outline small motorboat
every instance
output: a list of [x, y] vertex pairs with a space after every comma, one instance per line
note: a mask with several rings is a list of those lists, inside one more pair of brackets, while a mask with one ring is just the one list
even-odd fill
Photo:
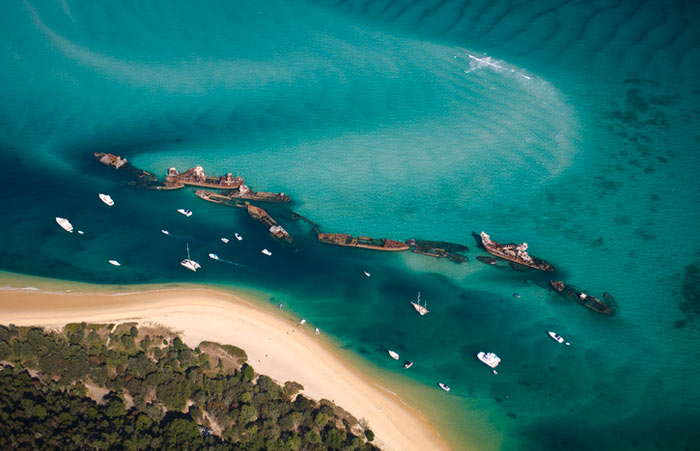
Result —
[[363, 272], [366, 277], [370, 277], [371, 275], [370, 273], [365, 270], [364, 272], [363, 270]]
[[388, 353], [394, 360], [398, 360], [400, 355], [392, 350], [387, 350]]
[[80, 230], [78, 230], [77, 233], [81, 235], [85, 234], [84, 233], [84, 231]]
[[315, 328], [315, 335], [319, 335], [320, 334], [320, 330], [317, 328]]
[[110, 195], [99, 193], [98, 195], [101, 200], [107, 205], [109, 206], [113, 206], [115, 204], [113, 200]]
[[261, 250], [261, 252], [262, 253], [268, 256], [271, 256], [272, 254], [268, 249], [265, 249]]
[[178, 209], [177, 211], [182, 214], [186, 216], [186, 217], [190, 217], [192, 215], [192, 211], [188, 209]]
[[450, 387], [447, 385], [441, 382], [439, 382], [438, 385], [440, 388], [447, 392], [451, 391], [450, 390]]
[[306, 323], [306, 320], [305, 319], [301, 319], [299, 323], [297, 324], [302, 325]]
[[[558, 334], [552, 331], [548, 331], [547, 333], [551, 338], [559, 343], [564, 343], [564, 338], [562, 337]], [[570, 346], [570, 343], [568, 342], [565, 343], [568, 346]]]
[[404, 364], [403, 368], [406, 369], [408, 369], [412, 367], [413, 366], [413, 362], [411, 361], [406, 361]]
[[72, 225], [66, 218], [56, 217], [55, 219], [59, 226], [60, 226], [65, 230], [70, 233], [74, 232], [73, 231], [73, 227]]
[[513, 293], [513, 296], [517, 298], [519, 298], [522, 296], [518, 293]]
[[220, 238], [220, 239], [224, 244], [228, 244], [229, 243], [229, 239], [224, 237]]
[[113, 265], [116, 266], [121, 266], [121, 264], [116, 260], [109, 260], [108, 262]]
[[[492, 368], [496, 368], [500, 364], [501, 360], [496, 354], [491, 352], [487, 353], [482, 351], [477, 354], [478, 359], [484, 363]], [[494, 374], [498, 374], [497, 370], [493, 370]]]
[[242, 236], [237, 233], [234, 234], [236, 239], [239, 241], [241, 241], [243, 239]]
[[220, 259], [217, 254], [213, 253], [209, 253], [208, 256], [212, 259], [216, 260], [220, 260]]
[[166, 235], [170, 235], [170, 232], [168, 230], [162, 229], [161, 232]]

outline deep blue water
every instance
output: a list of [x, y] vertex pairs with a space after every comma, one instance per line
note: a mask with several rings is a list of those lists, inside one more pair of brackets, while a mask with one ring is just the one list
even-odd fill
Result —
[[[467, 440], [490, 449], [696, 449], [700, 441], [694, 422], [700, 412], [700, 386], [692, 383], [698, 371], [700, 299], [699, 118], [700, 17], [697, 3], [674, 1], [360, 1], [212, 2], [204, 6], [183, 2], [63, 2], [8, 3], [0, 17], [0, 99], [0, 155], [4, 170], [0, 201], [0, 269], [61, 279], [110, 284], [183, 281], [262, 290], [372, 364], [395, 372], [397, 382], [402, 371], [384, 352], [389, 347], [416, 363], [406, 375], [422, 384], [439, 428], [458, 447]], [[323, 230], [381, 237], [440, 239], [468, 244], [470, 262], [459, 265], [412, 254], [384, 254], [317, 244], [308, 226], [287, 221], [283, 205], [268, 209], [297, 238], [294, 248], [281, 247], [242, 211], [205, 203], [186, 190], [167, 192], [140, 190], [126, 186], [123, 176], [93, 161], [92, 152], [114, 152], [161, 177], [168, 167], [188, 168], [201, 163], [209, 173], [238, 172], [254, 189], [290, 193], [293, 209], [316, 221]], [[471, 233], [485, 230], [501, 242], [528, 241], [531, 253], [554, 263], [558, 276], [599, 296], [612, 292], [620, 308], [614, 317], [599, 316], [546, 290], [547, 275], [482, 265]], [[495, 351], [503, 360], [497, 377], [473, 357], [478, 350]], [[194, 274], [179, 266], [187, 242], [203, 269]], [[420, 290], [431, 312], [420, 318], [408, 304]], [[54, 216], [66, 216], [86, 235], [68, 234], [56, 225]], [[573, 344], [559, 347], [545, 331], [556, 330]], [[111, 193], [117, 206], [110, 208], [98, 201], [97, 192]], [[245, 239], [224, 245], [218, 239], [238, 231]], [[448, 396], [435, 386], [439, 379], [453, 387]], [[209, 261], [211, 251], [236, 264]], [[178, 214], [176, 208], [192, 208], [191, 219]], [[123, 264], [117, 269], [106, 262], [113, 257]]]

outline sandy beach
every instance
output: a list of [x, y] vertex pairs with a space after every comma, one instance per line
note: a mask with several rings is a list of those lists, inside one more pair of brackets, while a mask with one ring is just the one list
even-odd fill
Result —
[[55, 292], [7, 289], [0, 292], [0, 324], [8, 324], [59, 327], [72, 322], [101, 322], [105, 323], [136, 322], [143, 325], [163, 325], [180, 333], [184, 342], [193, 348], [205, 340], [238, 346], [247, 352], [249, 362], [257, 372], [268, 375], [281, 383], [290, 380], [302, 383], [306, 395], [315, 399], [329, 399], [345, 409], [358, 419], [365, 418], [376, 435], [375, 443], [384, 449], [397, 450], [449, 449], [447, 444], [419, 412], [403, 402], [400, 398], [343, 361], [332, 348], [313, 333], [313, 325], [298, 326], [294, 321], [277, 316], [237, 296], [213, 290], [186, 287], [129, 293], [99, 293]]

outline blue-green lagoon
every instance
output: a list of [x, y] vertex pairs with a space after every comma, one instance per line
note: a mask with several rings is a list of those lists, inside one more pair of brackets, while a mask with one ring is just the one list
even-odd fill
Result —
[[[4, 170], [0, 192], [1, 270], [66, 280], [107, 284], [184, 282], [259, 291], [320, 328], [365, 363], [396, 375], [382, 384], [401, 386], [407, 378], [423, 386], [417, 402], [456, 449], [467, 442], [488, 449], [696, 449], [700, 441], [694, 422], [700, 413], [698, 326], [700, 318], [699, 100], [700, 12], [696, 3], [677, 1], [394, 1], [207, 2], [18, 2], [6, 5], [0, 19], [3, 35], [0, 47], [0, 149]], [[381, 253], [320, 244], [306, 224], [290, 222], [281, 204], [268, 209], [295, 236], [295, 247], [282, 247], [241, 210], [205, 203], [189, 189], [171, 191], [136, 190], [120, 174], [94, 161], [93, 152], [112, 152], [162, 178], [169, 166], [184, 170], [200, 163], [209, 174], [238, 173], [257, 191], [283, 191], [292, 197], [290, 208], [317, 222], [323, 231], [376, 237], [446, 240], [469, 245], [470, 262], [458, 264], [409, 253]], [[620, 307], [615, 316], [602, 316], [555, 295], [547, 286], [550, 275], [483, 265], [472, 233], [483, 229], [499, 242], [528, 242], [530, 253], [555, 264], [557, 277], [597, 295], [612, 293]], [[496, 377], [474, 356], [479, 350], [494, 351], [503, 359]], [[187, 245], [203, 269], [193, 274], [179, 266]], [[385, 354], [388, 347], [416, 362], [407, 373]], [[409, 304], [420, 290], [431, 312], [420, 318]], [[67, 217], [85, 235], [67, 234], [56, 225], [55, 216]], [[573, 344], [561, 347], [546, 335], [555, 330]], [[117, 204], [110, 209], [100, 202], [96, 193], [108, 192]], [[225, 245], [218, 239], [236, 232], [245, 238]], [[209, 261], [210, 251], [236, 264]], [[436, 387], [439, 380], [453, 387], [449, 395]], [[191, 219], [176, 213], [179, 207], [193, 210]]]

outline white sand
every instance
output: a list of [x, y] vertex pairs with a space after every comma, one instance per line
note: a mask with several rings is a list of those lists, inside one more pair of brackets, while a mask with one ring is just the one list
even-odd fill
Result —
[[317, 400], [324, 398], [331, 400], [359, 419], [365, 418], [375, 434], [375, 444], [385, 449], [396, 450], [425, 450], [448, 449], [447, 444], [418, 411], [408, 406], [394, 394], [381, 387], [338, 358], [329, 345], [323, 343], [313, 332], [313, 325], [298, 326], [289, 320], [278, 317], [238, 297], [207, 289], [181, 288], [129, 294], [113, 295], [97, 293], [87, 294], [13, 290], [0, 291], [0, 324], [8, 324], [59, 327], [72, 322], [108, 323], [135, 322], [146, 325], [159, 324], [179, 332], [184, 342], [193, 348], [205, 340], [234, 345], [245, 350], [254, 369], [275, 379], [280, 383], [290, 380], [300, 382], [304, 387], [304, 393]]

